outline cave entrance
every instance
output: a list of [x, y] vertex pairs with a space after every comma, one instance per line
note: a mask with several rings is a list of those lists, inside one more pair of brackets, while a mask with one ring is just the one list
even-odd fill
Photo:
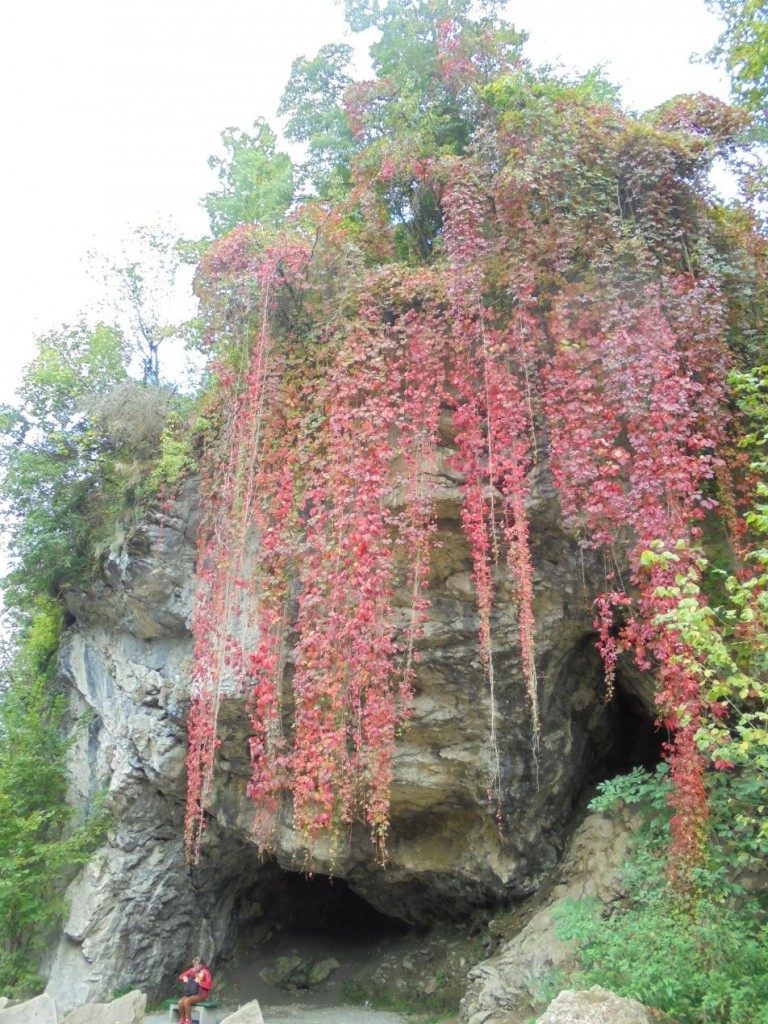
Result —
[[596, 783], [627, 773], [637, 767], [652, 771], [661, 760], [666, 733], [657, 726], [653, 683], [648, 675], [639, 671], [629, 657], [618, 659], [612, 697], [606, 701], [605, 670], [592, 633], [583, 638], [570, 653], [561, 671], [558, 684], [568, 695], [574, 763], [582, 765], [580, 794], [592, 792]]
[[638, 766], [651, 772], [662, 759], [662, 748], [666, 735], [655, 723], [654, 714], [649, 712], [633, 692], [628, 688], [620, 670], [616, 678], [615, 692], [612, 698], [612, 725], [610, 742], [599, 751], [596, 768], [600, 781], [625, 774]]
[[311, 996], [313, 1004], [335, 1005], [354, 992], [355, 980], [390, 950], [411, 938], [414, 929], [379, 912], [353, 891], [345, 880], [321, 875], [309, 876], [283, 870], [278, 865], [259, 862], [250, 876], [254, 880], [234, 899], [231, 936], [219, 958], [229, 997], [240, 1004], [255, 999], [266, 1005], [295, 1002]]

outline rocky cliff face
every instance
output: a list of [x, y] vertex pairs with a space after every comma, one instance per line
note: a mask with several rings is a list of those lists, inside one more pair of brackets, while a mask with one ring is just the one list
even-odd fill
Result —
[[601, 581], [601, 566], [563, 531], [545, 467], [537, 467], [529, 510], [534, 563], [541, 726], [541, 748], [534, 754], [512, 603], [500, 599], [494, 623], [498, 746], [502, 777], [501, 823], [488, 799], [494, 756], [490, 743], [491, 710], [476, 641], [477, 622], [470, 576], [470, 557], [459, 528], [459, 488], [448, 472], [440, 481], [438, 509], [441, 546], [435, 551], [430, 588], [432, 604], [418, 671], [414, 716], [397, 750], [388, 866], [378, 866], [366, 829], [353, 833], [334, 859], [332, 890], [320, 877], [332, 868], [319, 849], [312, 884], [299, 880], [308, 864], [288, 821], [283, 822], [275, 859], [261, 859], [250, 837], [252, 810], [246, 795], [248, 723], [243, 700], [228, 699], [222, 713], [218, 779], [200, 865], [184, 864], [182, 828], [191, 639], [188, 629], [194, 569], [195, 489], [191, 482], [170, 511], [150, 517], [105, 564], [99, 586], [68, 601], [74, 622], [62, 648], [60, 672], [72, 690], [72, 727], [77, 738], [72, 761], [72, 798], [85, 805], [106, 785], [115, 822], [106, 845], [70, 887], [71, 911], [50, 966], [49, 991], [66, 1007], [133, 985], [150, 990], [197, 951], [214, 960], [239, 942], [253, 940], [276, 915], [342, 915], [350, 894], [371, 911], [415, 926], [463, 916], [525, 897], [536, 891], [559, 861], [575, 804], [585, 788], [598, 777], [654, 756], [651, 694], [646, 681], [627, 670], [619, 675], [615, 701], [606, 705], [601, 664], [594, 648], [591, 603]]

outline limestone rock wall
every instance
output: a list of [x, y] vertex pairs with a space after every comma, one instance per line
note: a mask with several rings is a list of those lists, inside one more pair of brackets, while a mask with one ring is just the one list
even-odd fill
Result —
[[[418, 672], [414, 717], [397, 748], [387, 869], [378, 866], [366, 829], [361, 829], [336, 856], [332, 871], [378, 911], [414, 924], [461, 916], [475, 909], [533, 893], [558, 863], [573, 807], [586, 784], [608, 764], [637, 756], [632, 747], [652, 713], [644, 682], [628, 673], [619, 679], [620, 699], [605, 705], [601, 665], [594, 649], [591, 601], [600, 584], [600, 566], [561, 529], [557, 504], [544, 466], [536, 468], [529, 511], [533, 554], [541, 732], [540, 748], [534, 752], [513, 609], [501, 578], [494, 624], [497, 744], [502, 784], [500, 816], [488, 798], [496, 755], [491, 746], [491, 704], [477, 648], [477, 625], [469, 553], [460, 531], [458, 482], [445, 469], [438, 486], [439, 547], [435, 552], [430, 586], [431, 606]], [[243, 700], [226, 701], [221, 715], [219, 771], [201, 863], [194, 868], [184, 863], [182, 827], [191, 641], [188, 624], [192, 601], [196, 510], [193, 482], [170, 510], [147, 520], [106, 563], [99, 586], [68, 601], [74, 621], [62, 648], [60, 671], [72, 691], [72, 725], [76, 740], [72, 765], [72, 798], [85, 805], [106, 785], [115, 823], [105, 847], [71, 886], [71, 914], [50, 965], [49, 989], [63, 1006], [75, 1006], [131, 985], [150, 990], [164, 977], [172, 977], [193, 952], [213, 959], [244, 923], [276, 869], [301, 870], [307, 862], [288, 819], [282, 824], [276, 862], [263, 862], [249, 837], [253, 811], [246, 795], [248, 723]], [[319, 849], [314, 867], [318, 873], [332, 869]]]
[[609, 815], [591, 813], [579, 824], [547, 889], [546, 901], [512, 940], [504, 944], [497, 954], [472, 968], [468, 976], [468, 989], [462, 1001], [460, 1017], [462, 1024], [501, 1024], [511, 1012], [532, 1019], [542, 1002], [541, 986], [559, 971], [573, 966], [574, 956], [573, 944], [562, 941], [557, 935], [556, 918], [558, 906], [569, 900], [598, 899], [608, 905], [622, 894], [620, 870], [628, 851], [628, 841], [639, 825], [639, 819], [626, 808]]

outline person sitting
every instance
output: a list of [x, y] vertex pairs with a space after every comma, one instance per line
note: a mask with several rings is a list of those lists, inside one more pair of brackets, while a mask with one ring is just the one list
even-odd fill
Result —
[[212, 976], [201, 958], [195, 957], [191, 968], [179, 975], [179, 979], [183, 984], [182, 995], [178, 1002], [179, 1018], [179, 1024], [192, 1024], [191, 1017], [192, 1007], [197, 1003], [205, 1001], [212, 986]]

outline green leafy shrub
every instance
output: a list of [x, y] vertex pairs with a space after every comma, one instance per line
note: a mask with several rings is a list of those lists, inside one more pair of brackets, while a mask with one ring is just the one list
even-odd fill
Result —
[[3, 674], [4, 689], [0, 701], [0, 921], [0, 994], [21, 999], [41, 990], [43, 984], [37, 973], [39, 957], [65, 910], [64, 887], [76, 867], [84, 863], [105, 831], [106, 818], [98, 806], [93, 807], [87, 821], [74, 825], [71, 809], [66, 802], [66, 756], [69, 745], [63, 726], [66, 704], [64, 697], [53, 690], [52, 681], [62, 622], [61, 607], [52, 599], [38, 599], [13, 661]]
[[175, 409], [169, 416], [159, 440], [159, 450], [154, 461], [149, 481], [149, 489], [154, 493], [166, 493], [173, 490], [186, 476], [198, 468], [198, 453], [202, 438], [210, 428], [210, 422], [197, 406], [196, 400], [178, 400]]
[[759, 830], [735, 828], [734, 807], [751, 802], [760, 783], [751, 773], [712, 773], [709, 779], [711, 812], [707, 861], [692, 874], [690, 890], [682, 895], [667, 884], [666, 853], [669, 839], [667, 798], [669, 787], [666, 765], [653, 774], [639, 770], [604, 784], [592, 808], [604, 811], [619, 800], [635, 805], [643, 812], [644, 824], [634, 842], [631, 858], [624, 871], [625, 898], [608, 910], [599, 900], [566, 901], [558, 911], [558, 931], [562, 939], [575, 941], [579, 966], [563, 983], [584, 989], [597, 984], [634, 999], [685, 1024], [762, 1024], [768, 1023], [768, 926], [765, 890], [747, 888], [747, 881], [759, 874], [762, 858]]
[[693, 910], [676, 909], [662, 889], [649, 893], [632, 908], [605, 921], [592, 901], [575, 901], [565, 907], [559, 923], [562, 936], [577, 941], [582, 968], [570, 983], [585, 988], [597, 984], [667, 1013], [682, 1022], [720, 1022], [732, 1024], [766, 1024], [768, 1014], [768, 928], [755, 925], [755, 907], [747, 903], [737, 908], [725, 906], [714, 900], [700, 899]]

